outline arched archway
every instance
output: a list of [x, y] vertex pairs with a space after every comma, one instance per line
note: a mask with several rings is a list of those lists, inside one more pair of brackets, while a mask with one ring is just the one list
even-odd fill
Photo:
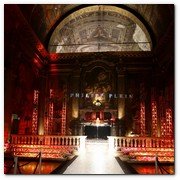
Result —
[[121, 8], [115, 6], [105, 5], [96, 5], [83, 8], [74, 12], [61, 21], [52, 34], [49, 42], [48, 49], [50, 53], [60, 53], [83, 52], [95, 52], [118, 51], [151, 51], [152, 47], [152, 43], [151, 38], [145, 26], [135, 15], [128, 11]]

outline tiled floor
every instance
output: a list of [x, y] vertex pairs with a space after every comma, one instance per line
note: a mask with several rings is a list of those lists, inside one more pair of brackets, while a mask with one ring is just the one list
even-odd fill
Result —
[[79, 155], [76, 159], [66, 170], [63, 174], [124, 174], [123, 170], [122, 169], [119, 165], [114, 156], [108, 149], [108, 142], [105, 140], [87, 140], [86, 142], [86, 146], [85, 150], [81, 153]]

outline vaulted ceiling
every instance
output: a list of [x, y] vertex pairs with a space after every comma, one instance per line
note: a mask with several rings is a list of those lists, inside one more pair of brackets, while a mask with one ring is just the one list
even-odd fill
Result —
[[82, 52], [96, 52], [119, 51], [151, 51], [151, 39], [149, 33], [145, 27], [138, 18], [131, 13], [123, 9], [114, 6], [106, 5], [97, 5], [83, 8], [71, 14], [66, 18], [57, 26], [50, 39], [48, 48], [49, 52], [57, 53]]
[[[81, 8], [87, 6], [91, 6], [89, 5], [74, 5], [70, 4], [66, 5], [66, 4], [61, 5], [55, 4], [56, 5], [46, 4], [31, 5], [25, 4], [27, 5], [19, 5], [20, 8], [23, 14], [26, 18], [26, 19], [34, 30], [37, 35], [41, 41], [45, 44], [46, 48], [48, 47], [48, 44], [51, 36], [53, 32], [60, 22], [69, 15], [75, 11], [81, 9]], [[115, 5], [117, 6], [126, 9], [136, 15], [139, 19], [143, 21], [143, 22], [150, 32], [152, 37], [156, 42], [160, 40], [163, 35], [162, 31], [163, 32], [166, 33], [168, 29], [168, 27], [171, 22], [173, 15], [173, 10], [172, 5], [163, 5], [159, 4], [159, 5], [150, 4], [144, 5], [146, 4], [140, 5], [142, 4], [128, 4], [124, 5]], [[111, 24], [112, 28], [116, 25], [117, 21], [115, 20], [116, 22]], [[103, 27], [99, 28], [98, 29], [98, 24], [96, 28], [96, 29], [100, 31], [101, 31]], [[131, 23], [129, 19], [129, 25], [135, 26], [132, 22]], [[113, 34], [115, 35], [118, 32], [115, 30]], [[136, 46], [135, 49], [136, 49], [140, 48]], [[80, 33], [83, 34], [83, 31]], [[127, 21], [126, 19], [126, 23], [127, 25]], [[135, 28], [137, 27], [134, 27], [131, 29]], [[122, 28], [118, 28], [121, 29], [122, 31]], [[109, 18], [108, 16], [107, 19]]]
[[[174, 9], [173, 5], [132, 5], [110, 5], [124, 10], [127, 14], [105, 11], [95, 11], [84, 13], [77, 15], [83, 8], [94, 7], [98, 5], [52, 5], [40, 4], [36, 5], [30, 4], [21, 5], [11, 4], [6, 4], [4, 7], [4, 40], [6, 60], [6, 67], [10, 66], [10, 60], [14, 60], [16, 55], [21, 60], [23, 55], [27, 60], [32, 61], [36, 66], [41, 67], [50, 63], [60, 62], [65, 57], [66, 61], [72, 55], [73, 57], [80, 53], [62, 54], [58, 52], [76, 52], [85, 51], [90, 48], [94, 52], [99, 48], [112, 50], [112, 49], [116, 51], [118, 48], [125, 51], [128, 50], [128, 46], [124, 47], [119, 45], [122, 41], [124, 44], [133, 42], [131, 45], [131, 49], [140, 51], [131, 53], [118, 52], [119, 56], [126, 54], [126, 55], [134, 57], [135, 55], [140, 56], [150, 54], [154, 57], [154, 60], [163, 71], [167, 69], [174, 58]], [[80, 46], [76, 49], [79, 51], [73, 51], [74, 46], [69, 46], [67, 51], [65, 51], [65, 46], [57, 46], [53, 49], [50, 45], [49, 48], [50, 54], [48, 51], [48, 46], [55, 42], [53, 39], [54, 32], [57, 39], [62, 45], [62, 40], [64, 41], [64, 45], [75, 43], [83, 44], [96, 42], [96, 46]], [[140, 41], [147, 41], [147, 47], [138, 43]], [[151, 48], [152, 43], [152, 48], [150, 52], [139, 52], [145, 50], [145, 48]], [[70, 27], [77, 28], [76, 32], [71, 33]], [[78, 21], [74, 22], [72, 16], [75, 15]], [[69, 33], [69, 38], [65, 39], [66, 33]], [[139, 39], [139, 34], [141, 38], [144, 32], [144, 39]], [[63, 23], [69, 23], [69, 25], [64, 27]], [[99, 17], [102, 23], [97, 23]], [[61, 32], [63, 38], [58, 37]], [[90, 53], [95, 55], [102, 53]], [[89, 56], [90, 54], [86, 53], [82, 53]], [[104, 46], [104, 44], [108, 44], [108, 46]], [[93, 22], [94, 19], [97, 22]]]

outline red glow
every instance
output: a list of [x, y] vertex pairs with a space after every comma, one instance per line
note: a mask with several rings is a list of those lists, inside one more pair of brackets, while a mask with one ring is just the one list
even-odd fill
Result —
[[59, 57], [60, 56], [56, 53], [51, 53], [50, 56], [51, 61], [57, 61]]
[[172, 137], [173, 135], [173, 129], [172, 114], [172, 110], [169, 108], [167, 108], [166, 111], [166, 117], [161, 119], [161, 136], [164, 137]]
[[[34, 174], [32, 173], [37, 174], [39, 174], [39, 170], [37, 169], [35, 173], [34, 173], [35, 167], [36, 169], [37, 162], [35, 161], [31, 161], [31, 162], [27, 161], [23, 161], [19, 160], [19, 164], [22, 167], [19, 167], [21, 172], [21, 174]], [[41, 167], [41, 174], [48, 174], [50, 173], [55, 169], [62, 163], [60, 162], [55, 162], [51, 161], [53, 162], [42, 162]], [[14, 170], [13, 166], [11, 170], [12, 171], [8, 172], [8, 168], [5, 167], [8, 166], [10, 166], [12, 162], [7, 160], [6, 159], [5, 164], [6, 165], [4, 168], [4, 173], [7, 174], [13, 174]], [[28, 163], [29, 162], [29, 164], [22, 166], [21, 165]], [[19, 173], [19, 172], [20, 171], [16, 172]]]
[[17, 145], [12, 145], [12, 150], [14, 155], [20, 157], [36, 157], [41, 150], [42, 156], [42, 158], [57, 158], [64, 159], [68, 156], [71, 156], [73, 153], [77, 148], [76, 146], [66, 146], [52, 145], [54, 146], [48, 145], [23, 145], [15, 144]]
[[[53, 122], [53, 110], [54, 106], [53, 102], [50, 102], [49, 105], [49, 120], [48, 125], [49, 125], [48, 129], [48, 133], [51, 134], [52, 134]], [[50, 89], [50, 99], [54, 98], [53, 97], [54, 92], [53, 89]]]
[[131, 152], [136, 152], [136, 153], [140, 152], [140, 153], [144, 152], [148, 153], [146, 152], [157, 152], [155, 153], [160, 152], [174, 152], [174, 149], [172, 148], [121, 148], [122, 152], [126, 154], [129, 154]]
[[173, 135], [173, 131], [172, 118], [172, 111], [169, 107], [167, 110], [166, 108], [166, 135], [168, 136], [172, 136]]
[[38, 105], [39, 91], [38, 90], [34, 90], [34, 98], [33, 103], [34, 105], [32, 119], [32, 134], [37, 134], [37, 128], [38, 114]]
[[155, 157], [156, 153], [158, 156], [158, 157], [162, 157], [164, 156], [168, 157], [166, 156], [173, 157], [174, 156], [174, 152], [172, 151], [165, 151], [167, 152], [161, 151], [144, 151], [140, 152], [130, 152], [129, 155], [132, 156], [150, 156]]
[[34, 57], [34, 62], [35, 64], [39, 64], [37, 59], [35, 58]]
[[49, 96], [50, 100], [48, 110], [48, 117], [45, 118], [44, 124], [44, 128], [45, 134], [52, 134], [53, 124], [53, 111], [54, 105], [52, 101], [53, 95], [54, 97], [54, 93], [53, 89], [50, 89], [50, 95]]
[[122, 148], [121, 150], [125, 155], [129, 155], [129, 158], [138, 161], [150, 161], [154, 162], [155, 161], [155, 157], [157, 154], [159, 162], [174, 162], [174, 149], [172, 148]]
[[41, 61], [38, 55], [36, 53], [36, 56], [33, 60], [34, 64], [39, 68], [43, 68], [42, 67]]
[[143, 136], [145, 135], [145, 107], [144, 102], [141, 102], [140, 105], [140, 135]]
[[42, 45], [40, 42], [36, 44], [36, 47], [43, 57], [49, 56], [48, 55], [48, 54], [43, 45]]
[[157, 137], [158, 136], [157, 121], [157, 106], [156, 101], [152, 101], [151, 105], [152, 115], [152, 135], [153, 137]]
[[37, 43], [36, 47], [37, 47], [38, 50], [40, 50], [44, 49], [43, 45], [41, 43]]
[[166, 125], [165, 118], [162, 117], [161, 120], [161, 136], [164, 137], [166, 136]]
[[4, 146], [4, 152], [6, 152], [10, 151], [10, 144], [9, 143], [5, 143]]
[[[142, 156], [138, 156], [135, 158], [139, 161], [147, 161], [152, 162], [150, 161], [154, 162], [155, 161], [155, 157], [151, 157], [147, 156], [147, 157]], [[158, 161], [163, 162], [174, 162], [174, 157], [158, 157]]]
[[63, 101], [62, 114], [62, 121], [61, 130], [61, 134], [64, 135], [66, 134], [66, 96], [67, 88], [65, 85], [64, 90], [64, 97]]
[[[152, 164], [140, 164], [134, 163], [136, 164], [131, 164], [132, 167], [140, 174], [156, 174], [154, 163]], [[160, 166], [164, 168], [168, 171], [166, 172], [163, 172], [163, 174], [167, 174], [167, 172], [169, 172], [171, 174], [175, 173], [174, 172], [174, 166], [172, 165], [163, 165], [163, 164]], [[161, 174], [161, 172], [159, 168], [158, 170], [158, 174]]]

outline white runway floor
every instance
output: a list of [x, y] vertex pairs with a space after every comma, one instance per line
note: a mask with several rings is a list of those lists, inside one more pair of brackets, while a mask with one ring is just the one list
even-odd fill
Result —
[[108, 147], [108, 142], [105, 140], [87, 140], [86, 142], [86, 146], [85, 150], [81, 153], [79, 155], [66, 170], [63, 174], [124, 174], [123, 170], [122, 169], [116, 160], [112, 152], [109, 152]]

